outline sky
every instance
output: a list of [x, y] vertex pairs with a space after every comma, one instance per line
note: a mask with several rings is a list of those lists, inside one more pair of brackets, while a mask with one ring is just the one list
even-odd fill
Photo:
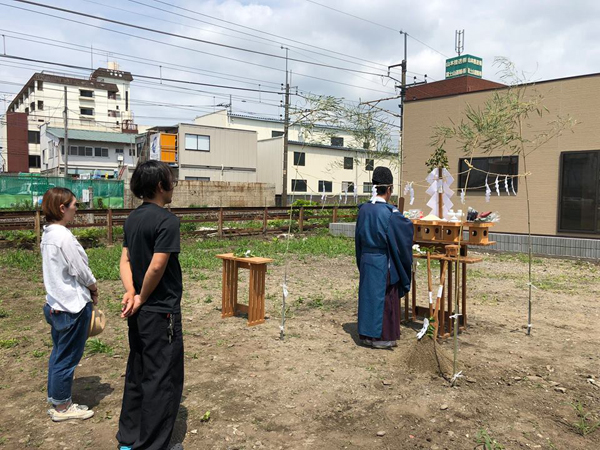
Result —
[[[192, 121], [196, 116], [208, 113], [231, 101], [234, 113], [280, 118], [283, 113], [281, 87], [285, 80], [285, 47], [289, 48], [292, 93], [330, 95], [342, 98], [350, 104], [397, 96], [396, 82], [388, 77], [388, 66], [400, 63], [403, 57], [403, 31], [408, 34], [407, 53], [408, 82], [436, 81], [444, 79], [445, 58], [455, 56], [455, 30], [465, 30], [464, 53], [483, 57], [483, 78], [500, 81], [494, 62], [495, 57], [508, 57], [530, 80], [545, 80], [600, 72], [600, 2], [583, 0], [567, 2], [553, 0], [447, 1], [412, 2], [401, 0], [260, 0], [254, 1], [220, 0], [42, 0], [38, 2], [205, 41], [201, 42], [160, 34], [8, 0], [0, 0], [0, 34], [4, 36], [5, 54], [84, 67], [106, 67], [107, 61], [117, 61], [121, 69], [132, 72], [135, 79], [131, 87], [132, 108], [138, 124], [155, 125]], [[33, 73], [43, 70], [88, 78], [90, 71], [0, 58], [0, 96], [9, 102]], [[143, 80], [137, 74], [225, 86], [220, 88], [164, 81]], [[386, 108], [398, 113], [398, 100], [380, 103]], [[292, 103], [299, 107], [305, 106], [305, 99], [293, 94]], [[400, 80], [400, 69], [392, 69], [391, 76]], [[210, 44], [223, 44], [263, 54]]]

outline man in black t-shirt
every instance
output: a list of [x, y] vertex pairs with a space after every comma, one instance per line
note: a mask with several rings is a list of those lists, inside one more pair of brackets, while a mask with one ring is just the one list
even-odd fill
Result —
[[137, 166], [133, 174], [130, 186], [134, 195], [143, 200], [143, 204], [131, 213], [125, 222], [123, 248], [120, 264], [120, 275], [126, 291], [123, 297], [121, 317], [128, 319], [130, 353], [128, 358], [122, 407], [117, 438], [121, 450], [140, 449], [164, 450], [168, 448], [179, 407], [183, 386], [183, 346], [180, 305], [182, 293], [182, 276], [178, 256], [180, 249], [180, 238], [179, 219], [163, 207], [171, 201], [174, 188], [177, 184], [168, 165], [157, 161], [148, 161]]

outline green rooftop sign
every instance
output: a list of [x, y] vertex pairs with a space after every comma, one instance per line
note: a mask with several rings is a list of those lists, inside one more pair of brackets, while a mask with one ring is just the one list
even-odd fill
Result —
[[446, 65], [445, 78], [447, 79], [465, 76], [471, 76], [479, 78], [482, 78], [482, 59], [478, 57], [466, 54], [457, 57], [446, 59]]

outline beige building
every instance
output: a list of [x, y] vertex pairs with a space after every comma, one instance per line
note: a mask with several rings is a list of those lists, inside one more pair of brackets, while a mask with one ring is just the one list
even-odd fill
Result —
[[[163, 127], [153, 127], [146, 132], [146, 154], [152, 159], [159, 159], [170, 163], [179, 170], [179, 180], [214, 181], [245, 182], [257, 182], [257, 139], [256, 132], [252, 131], [193, 124], [181, 123], [175, 126]], [[161, 139], [157, 141], [165, 145], [165, 136], [172, 137], [172, 147], [167, 154], [164, 148], [158, 148], [156, 157], [152, 156], [152, 141], [155, 136]]]
[[[591, 237], [597, 238], [600, 233], [600, 107], [600, 73], [540, 82], [533, 88], [544, 97], [544, 104], [549, 110], [543, 117], [531, 116], [525, 133], [531, 135], [549, 128], [548, 122], [557, 116], [571, 116], [579, 122], [574, 129], [551, 141], [528, 156], [527, 161], [532, 222], [532, 232], [537, 235]], [[478, 82], [478, 88], [470, 91], [445, 88], [447, 80], [408, 90], [405, 114], [404, 179], [415, 183], [415, 208], [422, 209], [426, 214], [430, 212], [426, 205], [428, 197], [423, 186], [428, 171], [425, 164], [434, 149], [429, 145], [434, 126], [456, 124], [463, 120], [466, 106], [481, 107], [492, 94], [492, 89], [505, 89], [495, 83], [485, 86]], [[458, 194], [453, 198], [456, 209], [472, 206], [479, 211], [497, 211], [502, 218], [493, 231], [511, 233], [527, 233], [527, 206], [523, 179], [515, 179], [515, 196], [510, 185], [510, 196], [505, 191], [504, 180], [500, 177], [500, 197], [494, 187], [495, 177], [489, 177], [488, 181], [492, 192], [490, 203], [485, 202], [485, 189], [467, 191], [466, 205], [461, 205]], [[486, 171], [511, 175], [524, 173], [523, 159], [518, 156], [474, 154], [474, 165]], [[446, 144], [451, 172], [457, 180], [451, 187], [458, 193], [465, 181], [457, 174], [466, 168], [461, 162], [464, 156], [456, 142]], [[472, 172], [469, 186], [481, 186], [485, 184], [485, 174]]]
[[[354, 202], [356, 197], [370, 196], [372, 188], [371, 180], [373, 168], [379, 165], [389, 166], [396, 173], [397, 167], [396, 161], [378, 158], [375, 152], [367, 152], [361, 149], [343, 148], [324, 145], [304, 143], [290, 140], [288, 151], [288, 190], [289, 200], [293, 198], [312, 198], [317, 202], [323, 194], [330, 198], [341, 196], [343, 202]], [[275, 183], [275, 191], [278, 196], [282, 195], [283, 177], [283, 137], [277, 137], [258, 142], [258, 152], [257, 177], [260, 182]]]

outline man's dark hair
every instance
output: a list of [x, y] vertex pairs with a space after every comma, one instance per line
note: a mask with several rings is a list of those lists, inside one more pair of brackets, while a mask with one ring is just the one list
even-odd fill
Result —
[[374, 169], [372, 179], [373, 184], [376, 185], [377, 195], [384, 195], [387, 191], [389, 187], [392, 187], [393, 183], [393, 176], [391, 171], [388, 167], [379, 166]]
[[170, 168], [166, 163], [158, 161], [150, 160], [137, 165], [132, 176], [130, 184], [130, 188], [134, 195], [141, 199], [153, 199], [159, 186], [164, 190], [169, 191], [173, 189], [173, 175]]

